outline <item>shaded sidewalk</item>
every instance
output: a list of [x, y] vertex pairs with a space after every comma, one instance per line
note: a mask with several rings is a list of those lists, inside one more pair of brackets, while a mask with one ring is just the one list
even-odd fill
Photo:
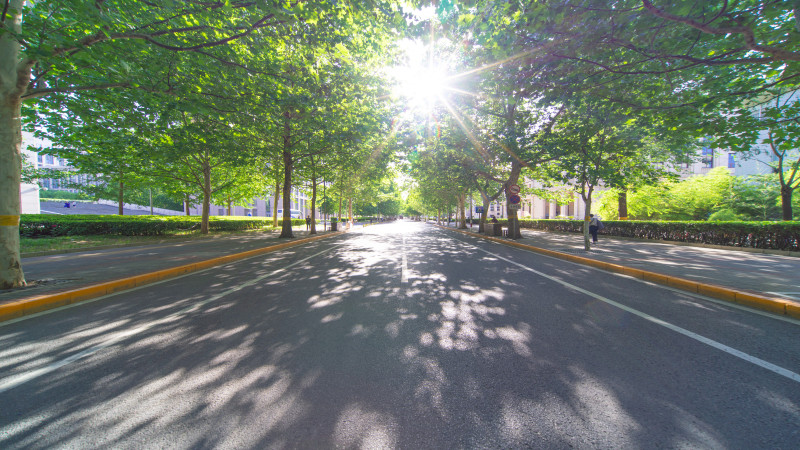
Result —
[[[215, 236], [184, 241], [114, 248], [94, 249], [89, 248], [85, 251], [31, 257], [22, 259], [24, 273], [29, 286], [22, 288], [6, 290], [0, 290], [0, 305], [22, 300], [33, 297], [54, 294], [97, 284], [205, 261], [216, 258], [274, 246], [312, 236], [304, 228], [292, 230], [296, 238], [288, 239], [279, 239], [279, 232], [256, 232], [239, 235]], [[321, 236], [332, 232], [318, 230], [316, 235]]]
[[[584, 250], [583, 234], [573, 233], [556, 233], [522, 228], [522, 238], [514, 241], [535, 247], [583, 257], [656, 273], [758, 294], [773, 296], [800, 304], [800, 252], [795, 256], [786, 256], [749, 252], [745, 250], [697, 247], [683, 244], [679, 245], [663, 242], [617, 238], [600, 235], [598, 244], [588, 251]], [[471, 231], [477, 233], [477, 224]], [[456, 227], [451, 223], [450, 228]]]

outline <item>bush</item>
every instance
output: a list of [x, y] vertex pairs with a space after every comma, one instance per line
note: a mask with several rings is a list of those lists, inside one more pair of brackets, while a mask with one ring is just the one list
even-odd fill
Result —
[[[657, 240], [685, 242], [737, 247], [768, 249], [790, 251], [800, 251], [800, 221], [784, 222], [731, 221], [723, 222], [689, 221], [604, 221], [605, 228], [599, 232], [604, 235]], [[579, 220], [520, 220], [520, 227], [560, 232], [582, 233], [584, 222]], [[501, 219], [500, 223], [507, 226], [507, 219]]]
[[[107, 215], [21, 215], [20, 235], [25, 237], [91, 235], [157, 236], [183, 231], [188, 231], [200, 228], [201, 220], [200, 216], [129, 216]], [[241, 217], [210, 217], [209, 222], [209, 229], [213, 231], [239, 231], [264, 228], [271, 224], [271, 218]], [[294, 219], [292, 225], [301, 225], [305, 223], [303, 219]]]
[[716, 212], [710, 215], [708, 219], [710, 221], [737, 221], [742, 219], [732, 210], [730, 209], [725, 209]]

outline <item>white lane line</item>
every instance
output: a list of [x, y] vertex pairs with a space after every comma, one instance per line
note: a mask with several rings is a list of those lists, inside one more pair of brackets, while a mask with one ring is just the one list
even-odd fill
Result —
[[401, 275], [401, 283], [408, 283], [408, 269], [406, 249], [406, 243], [405, 234], [402, 237], [402, 252]]
[[165, 317], [142, 325], [132, 329], [111, 334], [107, 340], [99, 344], [61, 360], [52, 363], [44, 367], [4, 379], [0, 379], [0, 394], [41, 376], [52, 372], [62, 367], [91, 355], [101, 350], [109, 347], [123, 340], [141, 333], [159, 325], [179, 319], [199, 309], [203, 306], [242, 289], [253, 285], [266, 278], [274, 276], [319, 255], [336, 249], [332, 247], [299, 260], [289, 265], [253, 279], [181, 310]]
[[646, 320], [669, 329], [685, 336], [768, 370], [797, 382], [800, 382], [800, 374], [791, 371], [718, 342], [649, 315], [645, 313], [576, 286], [501, 256], [468, 243], [461, 241], [470, 246], [490, 255], [557, 283], [640, 317]]

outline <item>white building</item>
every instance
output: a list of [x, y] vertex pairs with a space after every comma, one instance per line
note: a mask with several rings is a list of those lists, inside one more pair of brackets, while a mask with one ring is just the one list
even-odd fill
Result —
[[[41, 214], [40, 205], [39, 188], [38, 184], [32, 183], [21, 183], [20, 189], [21, 211], [22, 214]], [[28, 150], [28, 145], [33, 143], [33, 137], [27, 133], [23, 133], [22, 152], [22, 157], [26, 159], [28, 163], [32, 164], [37, 167], [37, 153]]]
[[[261, 198], [254, 198], [248, 206], [232, 206], [230, 216], [273, 217], [273, 205], [274, 197], [265, 199]], [[290, 215], [294, 218], [304, 218], [312, 213], [309, 206], [311, 198], [298, 188], [292, 188], [291, 204]], [[210, 216], [224, 216], [228, 215], [228, 210], [226, 205], [218, 205], [212, 204], [210, 207]], [[202, 204], [192, 204], [189, 210], [191, 215], [202, 215]], [[277, 202], [278, 217], [281, 218], [283, 214], [283, 200], [281, 196]], [[316, 217], [319, 221], [320, 216], [317, 211]]]

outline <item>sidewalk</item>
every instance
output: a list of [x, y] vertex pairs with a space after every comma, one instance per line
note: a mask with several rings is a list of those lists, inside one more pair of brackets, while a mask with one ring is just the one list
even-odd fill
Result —
[[[68, 253], [22, 258], [23, 270], [30, 286], [20, 289], [0, 290], [0, 306], [22, 300], [54, 294], [121, 279], [128, 278], [177, 267], [287, 243], [310, 237], [307, 231], [303, 228], [293, 230], [294, 239], [279, 239], [279, 232], [264, 232], [222, 236], [211, 236], [207, 238], [160, 244], [129, 247], [97, 249], [76, 253]], [[317, 236], [324, 236], [332, 232], [317, 229]]]
[[[585, 252], [582, 234], [556, 233], [526, 229], [522, 229], [523, 237], [515, 242], [545, 249], [647, 271], [756, 294], [780, 298], [800, 304], [800, 253], [796, 256], [783, 256], [749, 252], [741, 250], [697, 247], [641, 240], [621, 239], [600, 235], [598, 245]], [[477, 233], [477, 224], [471, 230]], [[450, 228], [454, 228], [455, 224], [450, 223]]]

